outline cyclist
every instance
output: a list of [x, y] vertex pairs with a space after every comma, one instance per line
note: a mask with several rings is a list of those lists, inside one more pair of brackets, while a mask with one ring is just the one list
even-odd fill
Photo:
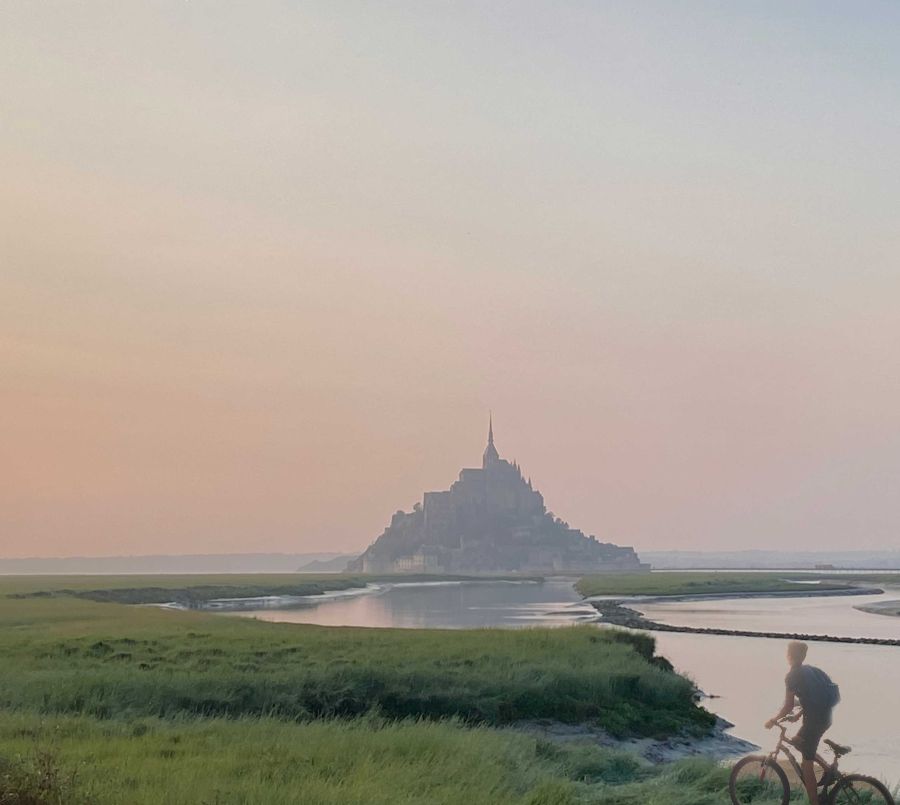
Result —
[[792, 641], [787, 645], [787, 657], [790, 669], [785, 679], [786, 694], [784, 703], [777, 715], [765, 723], [766, 729], [771, 729], [777, 720], [789, 714], [794, 708], [797, 698], [803, 709], [803, 721], [800, 729], [791, 741], [802, 754], [803, 782], [811, 805], [819, 805], [815, 771], [813, 763], [818, 745], [824, 733], [831, 725], [833, 708], [840, 699], [838, 688], [824, 671], [804, 663], [809, 648], [804, 642]]

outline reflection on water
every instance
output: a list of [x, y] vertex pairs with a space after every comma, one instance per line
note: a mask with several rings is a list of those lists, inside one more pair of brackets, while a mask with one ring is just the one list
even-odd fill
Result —
[[[592, 619], [595, 611], [580, 600], [570, 581], [552, 580], [542, 583], [481, 582], [432, 585], [393, 585], [360, 596], [339, 598], [291, 610], [269, 609], [239, 614], [267, 620], [338, 626], [429, 628], [518, 627], [571, 624]], [[783, 700], [785, 640], [668, 633], [656, 633], [660, 653], [670, 658], [678, 670], [693, 678], [702, 690], [717, 697], [704, 704], [736, 725], [732, 732], [768, 748], [774, 743], [773, 734], [765, 731], [761, 724], [777, 710]], [[811, 643], [809, 661], [824, 668], [841, 686], [842, 702], [836, 710], [832, 738], [854, 746], [853, 754], [842, 760], [842, 768], [879, 775], [894, 783], [900, 781], [900, 648], [867, 645]], [[759, 630], [883, 637], [900, 637], [900, 619], [856, 611], [854, 605], [884, 599], [880, 595], [836, 598], [748, 599], [641, 604], [640, 609], [656, 620], [673, 623]], [[896, 588], [885, 597], [899, 598]]]
[[251, 616], [262, 620], [337, 626], [423, 628], [473, 628], [499, 626], [507, 628], [554, 625], [571, 625], [580, 621], [596, 619], [596, 611], [581, 600], [570, 581], [549, 580], [542, 583], [489, 581], [481, 582], [386, 585], [364, 595], [314, 603], [295, 609], [271, 609], [240, 612], [240, 616]]
[[[783, 702], [784, 688], [786, 640], [670, 633], [657, 633], [658, 651], [671, 660], [678, 670], [692, 678], [702, 690], [719, 698], [706, 701], [703, 705], [735, 724], [734, 733], [768, 749], [774, 746], [774, 733], [763, 729], [763, 722], [774, 714]], [[900, 647], [822, 643], [810, 643], [808, 662], [825, 670], [841, 687], [842, 700], [835, 710], [834, 723], [828, 737], [853, 747], [853, 753], [840, 761], [843, 770], [857, 770], [880, 776], [893, 783], [900, 781], [900, 697], [896, 694], [900, 674]]]

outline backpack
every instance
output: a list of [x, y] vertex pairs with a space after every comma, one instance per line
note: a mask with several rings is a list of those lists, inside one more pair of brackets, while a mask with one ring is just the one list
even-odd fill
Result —
[[824, 671], [813, 666], [804, 665], [792, 670], [785, 679], [788, 689], [798, 694], [805, 709], [812, 711], [825, 710], [829, 711], [840, 702], [841, 697], [839, 688]]
[[837, 705], [841, 699], [839, 686], [833, 682], [829, 675], [817, 667], [810, 670], [813, 671], [818, 679], [818, 693], [821, 701], [830, 709]]

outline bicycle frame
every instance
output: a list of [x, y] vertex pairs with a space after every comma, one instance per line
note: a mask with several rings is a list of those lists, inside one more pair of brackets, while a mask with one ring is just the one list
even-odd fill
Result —
[[[791, 750], [792, 745], [786, 736], [786, 722], [794, 722], [800, 718], [789, 716], [778, 721], [776, 725], [780, 732], [779, 738], [775, 748], [767, 757], [773, 763], [777, 764], [779, 754], [784, 753], [799, 780], [803, 781], [803, 772], [799, 761]], [[838, 756], [830, 763], [817, 753], [814, 760], [824, 769], [824, 774], [817, 786], [826, 788], [840, 778], [838, 770]]]

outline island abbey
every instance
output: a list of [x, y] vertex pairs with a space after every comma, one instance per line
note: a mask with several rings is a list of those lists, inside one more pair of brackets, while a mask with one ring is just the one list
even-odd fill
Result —
[[425, 492], [422, 503], [417, 503], [411, 512], [398, 511], [380, 537], [358, 558], [348, 565], [348, 571], [376, 573], [407, 572], [441, 573], [452, 572], [476, 573], [558, 571], [633, 571], [645, 569], [632, 548], [602, 542], [570, 526], [547, 511], [543, 497], [523, 475], [517, 463], [502, 459], [495, 446], [491, 420], [481, 468], [463, 469], [448, 491]]

